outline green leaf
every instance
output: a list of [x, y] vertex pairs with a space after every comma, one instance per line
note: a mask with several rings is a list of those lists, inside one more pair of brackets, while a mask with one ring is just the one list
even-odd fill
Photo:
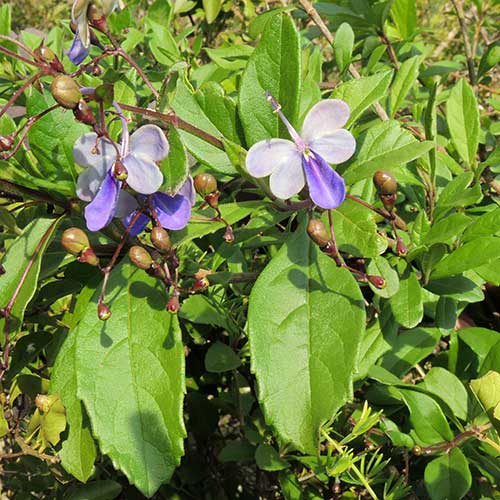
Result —
[[436, 208], [445, 214], [449, 208], [462, 207], [472, 205], [479, 202], [482, 198], [481, 184], [477, 182], [471, 187], [470, 186], [473, 180], [474, 176], [472, 172], [464, 172], [456, 177], [448, 183], [439, 196]]
[[241, 361], [239, 357], [227, 344], [217, 341], [207, 351], [205, 358], [205, 367], [208, 372], [219, 373], [232, 370], [237, 368], [241, 365]]
[[434, 144], [429, 141], [418, 142], [411, 133], [401, 128], [400, 124], [396, 121], [391, 120], [379, 124], [370, 128], [364, 136], [358, 143], [357, 153], [355, 158], [343, 175], [347, 185], [372, 176], [383, 164], [385, 170], [390, 171], [395, 168], [405, 164], [421, 156], [433, 148]]
[[395, 295], [399, 290], [400, 286], [398, 274], [390, 265], [386, 258], [379, 256], [375, 256], [370, 262], [367, 267], [367, 272], [371, 275], [376, 275], [381, 276], [384, 278], [386, 285], [384, 288], [380, 289], [369, 283], [370, 287], [375, 294], [385, 298], [389, 298]]
[[438, 443], [444, 441], [451, 441], [454, 437], [446, 418], [438, 403], [429, 395], [410, 389], [403, 389], [399, 388], [398, 390], [401, 394], [405, 403], [410, 411], [410, 419], [416, 435], [418, 444], [426, 446]]
[[291, 466], [289, 463], [281, 458], [277, 450], [273, 447], [269, 445], [265, 444], [260, 444], [257, 449], [255, 454], [255, 458], [257, 466], [261, 469], [267, 471], [276, 471], [285, 469]]
[[406, 328], [412, 328], [419, 324], [423, 316], [423, 307], [422, 290], [415, 272], [408, 270], [399, 283], [399, 291], [391, 297], [389, 301], [395, 320]]
[[217, 17], [220, 12], [223, 2], [223, 0], [203, 0], [203, 8], [205, 11], [206, 20], [208, 24], [211, 24]]
[[220, 462], [237, 462], [252, 461], [254, 457], [255, 451], [255, 447], [249, 443], [245, 441], [231, 441], [224, 446], [217, 457]]
[[426, 285], [426, 289], [437, 295], [461, 301], [473, 303], [482, 301], [484, 297], [481, 287], [471, 280], [463, 276], [454, 276], [452, 277], [432, 280]]
[[160, 163], [160, 169], [163, 173], [164, 179], [162, 187], [162, 191], [166, 191], [168, 194], [173, 195], [179, 190], [187, 179], [189, 172], [189, 167], [187, 155], [183, 142], [182, 143], [178, 130], [171, 126], [168, 138], [170, 146], [169, 154]]
[[386, 71], [358, 79], [351, 80], [340, 85], [332, 92], [332, 97], [344, 100], [349, 105], [351, 114], [347, 126], [351, 124], [368, 108], [386, 95], [394, 72], [390, 71]]
[[248, 147], [261, 140], [276, 137], [289, 137], [286, 128], [272, 109], [266, 98], [265, 91], [270, 92], [279, 102], [285, 115], [292, 124], [296, 122], [299, 110], [299, 100], [301, 93], [301, 71], [300, 66], [301, 60], [299, 35], [293, 22], [290, 17], [284, 14], [278, 14], [271, 18], [266, 26], [261, 39], [249, 60], [247, 67], [242, 77], [239, 95], [239, 107], [240, 117]]
[[471, 167], [476, 164], [476, 155], [479, 143], [480, 120], [478, 103], [472, 88], [463, 77], [453, 88], [447, 101], [446, 112], [447, 121], [451, 137], [458, 153], [465, 163]]
[[495, 209], [473, 220], [473, 221], [466, 229], [462, 239], [465, 242], [481, 237], [495, 235], [500, 236], [500, 207]]
[[470, 488], [472, 483], [472, 479], [467, 459], [459, 448], [455, 447], [448, 453], [444, 454], [428, 463], [425, 469], [424, 476], [425, 485], [428, 493], [431, 500], [460, 500], [466, 495]]
[[494, 347], [500, 340], [500, 333], [496, 331], [478, 327], [472, 327], [470, 328], [463, 328], [458, 331], [458, 335], [461, 341], [468, 345], [473, 352], [478, 356], [479, 364], [482, 364]]
[[438, 328], [417, 328], [415, 329], [401, 332], [392, 343], [392, 348], [390, 352], [386, 353], [382, 362], [382, 366], [393, 373], [400, 376], [405, 374], [409, 370], [417, 363], [432, 353], [440, 339], [440, 332]]
[[426, 390], [435, 395], [445, 402], [452, 411], [456, 417], [464, 421], [467, 421], [468, 394], [462, 382], [452, 373], [441, 367], [433, 367], [426, 375], [422, 385]]
[[351, 26], [347, 23], [342, 23], [337, 30], [334, 42], [335, 59], [340, 73], [342, 73], [349, 65], [351, 61], [355, 38], [355, 36]]
[[488, 415], [498, 432], [500, 432], [500, 373], [494, 371], [490, 371], [481, 378], [472, 380], [470, 384], [472, 390]]
[[465, 271], [479, 267], [500, 258], [500, 238], [494, 237], [481, 237], [466, 243], [440, 261], [436, 266], [432, 274], [433, 279], [461, 274]]
[[[7, 251], [2, 263], [6, 273], [1, 277], [0, 298], [0, 307], [6, 307], [23, 279], [23, 272], [27, 271], [12, 308], [9, 327], [11, 334], [21, 326], [26, 308], [36, 291], [42, 258], [47, 247], [61, 218], [57, 219], [38, 218], [25, 227], [21, 234], [12, 244]], [[0, 328], [2, 332], [6, 320], [0, 316]], [[40, 243], [39, 254], [35, 255], [37, 247]]]
[[184, 387], [184, 353], [177, 316], [165, 312], [166, 296], [158, 282], [125, 261], [113, 270], [108, 281], [109, 306], [113, 315], [105, 323], [99, 320], [95, 311], [99, 293], [95, 294], [78, 327], [76, 334], [76, 368], [78, 379], [78, 396], [84, 403], [90, 418], [94, 435], [98, 439], [101, 451], [109, 455], [113, 462], [144, 495], [152, 496], [161, 485], [169, 480], [183, 453], [183, 440], [185, 433], [182, 412]]
[[347, 270], [337, 267], [334, 262], [317, 249], [301, 226], [274, 257], [259, 277], [251, 293], [248, 317], [248, 326], [253, 371], [256, 375], [259, 388], [259, 396], [268, 424], [273, 427], [283, 442], [292, 444], [300, 450], [312, 453], [316, 451], [320, 427], [334, 416], [336, 411], [352, 396], [352, 381], [356, 366], [359, 347], [365, 324], [365, 314], [362, 296], [357, 283]]
[[391, 9], [391, 16], [398, 30], [401, 37], [405, 40], [411, 38], [415, 31], [417, 26], [417, 21], [416, 2], [413, 0], [395, 0]]
[[120, 494], [122, 490], [122, 486], [114, 480], [101, 480], [99, 481], [95, 481], [83, 486], [78, 486], [68, 498], [68, 500], [112, 500]]
[[182, 306], [179, 313], [180, 317], [194, 323], [220, 326], [225, 329], [228, 329], [228, 322], [223, 310], [216, 308], [212, 301], [204, 295], [197, 294], [188, 298], [182, 302]]
[[437, 243], [442, 243], [451, 244], [455, 242], [455, 240], [459, 239], [465, 228], [470, 224], [471, 220], [469, 217], [462, 213], [456, 213], [440, 220], [432, 225], [428, 233], [423, 237], [422, 242], [425, 245], [431, 245]]
[[408, 59], [402, 63], [393, 82], [390, 95], [390, 117], [394, 117], [397, 110], [401, 108], [408, 93], [414, 85], [419, 73], [419, 68], [421, 61], [421, 56], [415, 56]]

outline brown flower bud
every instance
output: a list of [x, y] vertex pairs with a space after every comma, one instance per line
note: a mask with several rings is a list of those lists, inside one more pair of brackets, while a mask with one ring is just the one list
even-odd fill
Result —
[[166, 305], [166, 309], [169, 313], [176, 314], [179, 312], [180, 308], [180, 304], [179, 299], [177, 295], [173, 295], [168, 301]]
[[392, 212], [396, 203], [397, 198], [397, 194], [391, 194], [387, 195], [383, 194], [379, 194], [379, 196], [385, 209], [390, 212]]
[[58, 57], [56, 55], [50, 48], [42, 44], [34, 50], [34, 56], [36, 61], [43, 63], [49, 64], [51, 68], [58, 72], [63, 72], [64, 68]]
[[307, 228], [307, 232], [309, 236], [320, 248], [324, 248], [330, 242], [331, 238], [324, 224], [321, 220], [317, 219], [310, 219]]
[[83, 100], [80, 100], [76, 106], [73, 110], [73, 113], [76, 119], [82, 123], [89, 125], [94, 125], [96, 122], [96, 120], [93, 112], [89, 105]]
[[367, 275], [367, 278], [370, 283], [374, 286], [379, 289], [383, 289], [386, 287], [386, 283], [385, 279], [381, 276], [373, 275]]
[[233, 230], [231, 226], [227, 224], [226, 228], [223, 238], [227, 243], [233, 243], [235, 239]]
[[0, 152], [4, 152], [9, 150], [11, 149], [14, 142], [14, 140], [12, 136], [8, 135], [0, 135]]
[[168, 252], [171, 248], [171, 242], [169, 234], [166, 230], [159, 226], [154, 226], [151, 232], [150, 237], [151, 242], [156, 249], [162, 252]]
[[197, 175], [194, 179], [194, 186], [197, 193], [203, 196], [213, 193], [217, 191], [217, 182], [214, 176], [208, 173], [204, 173]]
[[205, 200], [208, 204], [211, 207], [215, 209], [218, 208], [219, 203], [218, 202], [220, 194], [219, 192], [215, 192], [209, 194], [205, 196]]
[[86, 233], [82, 230], [76, 227], [72, 227], [67, 229], [64, 231], [61, 239], [61, 243], [65, 250], [69, 253], [76, 256], [80, 255], [84, 250], [90, 247], [90, 243]]
[[103, 321], [107, 321], [111, 316], [111, 311], [107, 305], [101, 302], [98, 305], [98, 318]]
[[150, 270], [154, 262], [149, 252], [142, 246], [135, 245], [130, 248], [129, 253], [129, 257], [132, 263], [137, 267], [144, 270]]
[[200, 278], [195, 281], [192, 287], [193, 292], [201, 292], [207, 290], [210, 284], [208, 278], [204, 277]]
[[408, 251], [406, 246], [402, 240], [402, 239], [398, 237], [397, 240], [396, 247], [396, 251], [399, 256], [404, 256], [406, 255]]
[[380, 195], [395, 195], [397, 191], [397, 182], [394, 176], [389, 172], [381, 170], [374, 173], [373, 182], [377, 190]]
[[58, 75], [53, 80], [51, 84], [51, 92], [55, 100], [63, 107], [67, 109], [75, 109], [82, 97], [78, 84], [70, 77], [66, 75]]
[[414, 455], [418, 456], [422, 455], [423, 451], [421, 447], [417, 445], [415, 445], [412, 450]]
[[99, 263], [99, 259], [92, 248], [90, 247], [82, 251], [82, 252], [78, 258], [78, 261], [82, 263], [86, 263], [93, 266], [97, 266]]
[[103, 33], [109, 33], [109, 28], [102, 8], [98, 6], [93, 2], [89, 7], [87, 13], [89, 24], [96, 29]]
[[125, 181], [128, 177], [128, 172], [125, 166], [121, 160], [116, 160], [113, 167], [113, 174], [116, 179], [120, 181]]
[[166, 274], [164, 269], [163, 266], [155, 262], [153, 262], [152, 266], [148, 271], [147, 269], [148, 274], [149, 274], [161, 280], [165, 280], [166, 278]]

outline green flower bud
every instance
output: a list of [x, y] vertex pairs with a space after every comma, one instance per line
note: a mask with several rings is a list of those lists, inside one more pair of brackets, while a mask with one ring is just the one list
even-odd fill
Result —
[[202, 196], [206, 196], [217, 191], [217, 182], [214, 176], [208, 173], [204, 173], [197, 175], [194, 179], [194, 185], [196, 192]]
[[135, 245], [130, 248], [129, 253], [129, 257], [131, 262], [137, 267], [144, 270], [150, 270], [154, 262], [149, 252], [145, 248], [141, 246]]
[[160, 226], [154, 226], [151, 232], [150, 237], [151, 242], [155, 248], [162, 252], [168, 252], [171, 248], [171, 241], [168, 232]]
[[380, 170], [375, 173], [373, 177], [373, 182], [377, 190], [380, 195], [395, 195], [397, 191], [397, 182], [394, 176], [389, 172]]
[[82, 97], [78, 84], [70, 77], [66, 75], [58, 75], [53, 80], [51, 84], [51, 92], [55, 100], [63, 107], [67, 109], [75, 109], [79, 103]]
[[61, 243], [65, 250], [69, 253], [76, 256], [80, 255], [83, 251], [90, 247], [90, 243], [88, 238], [84, 231], [76, 227], [72, 227], [65, 230], [63, 234], [61, 239]]
[[321, 220], [317, 219], [310, 219], [307, 228], [307, 232], [310, 238], [321, 248], [326, 247], [330, 241], [330, 236], [324, 224]]

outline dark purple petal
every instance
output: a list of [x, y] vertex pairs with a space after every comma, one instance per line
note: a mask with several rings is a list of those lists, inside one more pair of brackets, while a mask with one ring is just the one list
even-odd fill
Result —
[[[149, 222], [150, 218], [145, 214], [141, 214], [128, 233], [132, 236], [136, 236], [142, 232], [145, 228]], [[128, 227], [135, 215], [137, 211], [134, 211], [122, 219], [122, 221], [125, 227]]]
[[78, 65], [86, 58], [89, 52], [89, 48], [84, 46], [82, 42], [78, 33], [78, 31], [75, 35], [72, 45], [68, 52], [68, 56], [73, 64]]
[[108, 172], [95, 197], [85, 208], [85, 217], [88, 229], [92, 231], [97, 231], [103, 228], [110, 222], [114, 215], [117, 201], [120, 190], [121, 183], [115, 179], [111, 172]]
[[190, 200], [186, 197], [178, 194], [173, 197], [163, 193], [157, 193], [152, 196], [152, 202], [159, 220], [162, 226], [167, 229], [175, 230], [179, 230], [185, 227], [189, 221], [191, 214], [191, 205]]
[[341, 205], [345, 198], [346, 194], [345, 184], [343, 178], [335, 171], [330, 166], [322, 157], [312, 151], [303, 155], [303, 166], [312, 201], [321, 208], [328, 209], [335, 208]]

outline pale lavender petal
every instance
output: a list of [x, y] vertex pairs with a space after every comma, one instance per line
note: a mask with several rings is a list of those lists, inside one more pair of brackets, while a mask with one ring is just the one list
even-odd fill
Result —
[[112, 219], [114, 215], [117, 201], [120, 190], [121, 183], [114, 178], [109, 171], [93, 201], [86, 206], [85, 211], [85, 217], [88, 229], [92, 231], [98, 231], [107, 225]]
[[94, 133], [88, 133], [78, 138], [73, 147], [73, 156], [75, 163], [83, 167], [90, 167], [94, 168], [104, 176], [104, 175], [114, 164], [116, 157], [116, 151], [111, 142], [107, 139], [101, 138], [96, 142], [98, 136]]
[[350, 113], [349, 106], [343, 101], [339, 99], [327, 99], [319, 102], [309, 111], [304, 120], [301, 137], [308, 144], [312, 141], [324, 135], [330, 134], [336, 130], [341, 128], [347, 123]]
[[166, 157], [169, 151], [169, 144], [163, 131], [158, 126], [149, 124], [151, 125], [145, 125], [136, 130], [130, 137], [130, 150], [133, 155], [138, 158], [144, 158], [155, 161], [160, 161]]
[[120, 190], [116, 206], [115, 217], [122, 218], [135, 211], [139, 206], [137, 201], [134, 197], [124, 190]]
[[254, 177], [259, 178], [264, 177], [269, 175], [281, 166], [295, 159], [300, 161], [300, 155], [295, 144], [291, 141], [283, 139], [267, 139], [259, 142], [253, 145], [249, 150], [246, 157], [246, 170]]
[[73, 64], [78, 65], [86, 58], [89, 52], [89, 47], [85, 47], [82, 42], [77, 31], [74, 37], [72, 45], [68, 52], [68, 56]]
[[163, 181], [163, 175], [154, 161], [141, 157], [137, 158], [134, 154], [129, 154], [123, 161], [128, 173], [127, 182], [132, 189], [138, 193], [145, 194], [153, 194], [159, 189]]
[[167, 229], [175, 230], [179, 230], [183, 228], [188, 224], [191, 214], [191, 204], [188, 198], [179, 194], [172, 197], [162, 193], [156, 193], [152, 198], [152, 202], [159, 220], [162, 226]]
[[280, 165], [270, 176], [270, 189], [274, 195], [281, 199], [287, 199], [301, 191], [305, 184], [305, 179], [302, 164], [302, 155], [294, 156], [289, 161]]
[[314, 140], [309, 143], [310, 148], [318, 154], [329, 163], [338, 164], [348, 160], [354, 154], [356, 147], [356, 142], [352, 134], [348, 131], [344, 129], [340, 129]]
[[[142, 232], [146, 227], [150, 220], [148, 216], [144, 214], [141, 214], [136, 221], [128, 233], [132, 236], [136, 236]], [[132, 211], [129, 215], [122, 219], [122, 222], [126, 228], [129, 226], [136, 214], [136, 211]]]
[[336, 208], [344, 201], [346, 193], [345, 184], [343, 178], [331, 168], [329, 164], [319, 155], [311, 151], [309, 154], [304, 156], [303, 161], [303, 165], [309, 189], [310, 196], [313, 202], [320, 207], [326, 209]]
[[190, 201], [192, 207], [196, 202], [196, 193], [195, 191], [193, 178], [192, 178], [190, 174], [185, 182], [178, 191], [177, 194], [184, 196]]
[[107, 174], [107, 170], [103, 172], [92, 167], [83, 171], [79, 176], [77, 181], [76, 192], [77, 195], [81, 200], [89, 202], [94, 198], [99, 189]]

